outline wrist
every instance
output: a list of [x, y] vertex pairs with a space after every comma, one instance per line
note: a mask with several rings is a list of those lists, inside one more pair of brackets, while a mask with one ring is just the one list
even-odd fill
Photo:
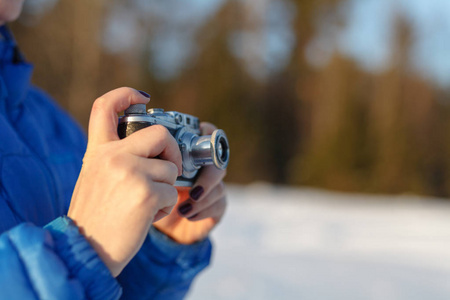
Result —
[[92, 247], [81, 233], [73, 221], [67, 215], [54, 220], [45, 227], [50, 233], [55, 241], [55, 249], [61, 258], [65, 263], [71, 275], [79, 280], [88, 293], [89, 299], [116, 299], [120, 297], [121, 289], [116, 280], [112, 276], [110, 271]]

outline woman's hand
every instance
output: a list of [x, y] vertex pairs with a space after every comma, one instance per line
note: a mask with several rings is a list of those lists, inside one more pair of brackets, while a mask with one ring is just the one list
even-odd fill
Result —
[[132, 104], [146, 103], [150, 100], [144, 95], [133, 89], [127, 88], [119, 88], [104, 95], [95, 101], [92, 109], [89, 127], [89, 140], [82, 167], [72, 198], [68, 215], [76, 224], [110, 270], [113, 275], [117, 276], [140, 248], [152, 223], [169, 214], [177, 201], [177, 191], [173, 186], [182, 169], [181, 155], [176, 141], [164, 127], [156, 125], [143, 129], [124, 139], [120, 140], [117, 134], [118, 117], [117, 113], [123, 111]]
[[[192, 189], [184, 188], [178, 188], [178, 203], [176, 207], [170, 215], [159, 221], [153, 224], [156, 228], [170, 237], [178, 243], [187, 244], [192, 244], [207, 237], [208, 234], [221, 219], [225, 211], [226, 205], [225, 185], [222, 180], [226, 176], [226, 171], [217, 169], [214, 165], [201, 168], [199, 177]], [[217, 128], [209, 123], [201, 123], [202, 135], [210, 135]]]

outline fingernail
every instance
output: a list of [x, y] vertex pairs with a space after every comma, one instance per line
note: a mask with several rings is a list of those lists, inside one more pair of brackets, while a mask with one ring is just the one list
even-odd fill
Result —
[[190, 203], [187, 203], [183, 204], [183, 205], [178, 208], [180, 209], [178, 209], [180, 213], [184, 215], [191, 211], [192, 209], [192, 205]]
[[193, 200], [197, 201], [203, 193], [204, 192], [204, 188], [201, 186], [195, 186], [190, 192], [190, 196]]
[[188, 218], [188, 220], [191, 220], [198, 216], [198, 213]]
[[150, 95], [147, 93], [143, 91], [139, 90], [139, 93], [143, 95], [144, 97], [149, 98], [150, 98]]

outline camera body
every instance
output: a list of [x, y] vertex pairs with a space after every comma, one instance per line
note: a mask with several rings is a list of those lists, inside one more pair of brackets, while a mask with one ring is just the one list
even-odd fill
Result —
[[181, 152], [183, 171], [182, 175], [177, 178], [175, 186], [192, 186], [201, 167], [208, 165], [214, 165], [218, 168], [223, 170], [227, 167], [229, 159], [229, 145], [228, 140], [224, 131], [219, 129], [214, 131], [212, 135], [201, 136], [200, 123], [198, 118], [190, 115], [174, 111], [165, 112], [163, 109], [153, 108], [146, 111], [146, 104], [136, 104], [130, 106], [119, 119], [118, 130], [118, 135], [122, 139], [141, 129], [154, 125], [161, 125], [167, 128], [178, 144]]

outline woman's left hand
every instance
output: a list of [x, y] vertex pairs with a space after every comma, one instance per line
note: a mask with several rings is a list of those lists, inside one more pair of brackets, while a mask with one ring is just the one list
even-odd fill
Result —
[[[226, 176], [226, 171], [217, 169], [215, 166], [208, 166], [202, 168], [195, 184], [191, 189], [187, 188], [178, 188], [178, 202], [171, 214], [159, 221], [153, 224], [156, 228], [177, 242], [183, 244], [191, 244], [201, 240], [207, 237], [209, 233], [221, 219], [224, 214], [226, 207], [226, 201], [225, 186], [222, 180]], [[200, 127], [202, 131], [202, 135], [210, 135], [217, 128], [213, 125], [209, 123], [202, 123]]]

